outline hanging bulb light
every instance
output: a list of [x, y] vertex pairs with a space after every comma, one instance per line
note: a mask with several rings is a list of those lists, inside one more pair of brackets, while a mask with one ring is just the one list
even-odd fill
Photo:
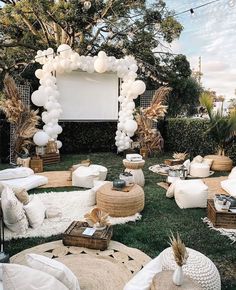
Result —
[[195, 13], [192, 7], [189, 11], [190, 11], [191, 16], [194, 16]]
[[89, 1], [84, 1], [84, 5], [83, 3], [84, 7], [85, 8], [83, 9], [88, 10], [91, 8], [91, 2]]
[[235, 2], [235, 0], [229, 0], [228, 3], [228, 4], [230, 7], [234, 7], [235, 5], [236, 0]]

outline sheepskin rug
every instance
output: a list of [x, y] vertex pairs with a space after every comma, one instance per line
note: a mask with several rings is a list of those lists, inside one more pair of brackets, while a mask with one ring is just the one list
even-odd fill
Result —
[[[5, 235], [5, 240], [8, 240], [21, 238], [42, 237], [48, 237], [59, 234], [63, 233], [71, 223], [72, 221], [77, 220], [83, 220], [84, 214], [90, 211], [94, 208], [96, 195], [96, 191], [89, 189], [91, 190], [80, 191], [58, 192], [48, 192], [42, 193], [37, 195], [47, 208], [51, 206], [60, 208], [62, 212], [62, 218], [45, 219], [42, 225], [37, 228], [28, 228], [27, 232], [23, 234], [18, 234], [13, 232], [6, 228], [4, 233]], [[110, 218], [110, 224], [123, 224], [130, 221], [135, 221], [141, 219], [141, 215], [139, 213], [128, 217]]]

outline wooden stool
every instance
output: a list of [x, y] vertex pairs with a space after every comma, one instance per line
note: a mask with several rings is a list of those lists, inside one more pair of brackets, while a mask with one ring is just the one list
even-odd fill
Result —
[[124, 217], [133, 215], [138, 212], [142, 211], [144, 207], [144, 191], [140, 186], [136, 184], [131, 188], [129, 192], [118, 191], [112, 189], [113, 185], [110, 181], [98, 189], [96, 197], [97, 202], [97, 206], [106, 212], [111, 216], [116, 217]]
[[154, 290], [177, 290], [181, 289], [186, 290], [200, 290], [203, 288], [200, 286], [194, 281], [186, 276], [184, 276], [184, 280], [182, 285], [181, 286], [177, 286], [173, 283], [172, 278], [174, 272], [172, 271], [163, 271], [158, 273], [154, 276], [154, 277], [152, 281], [151, 288], [149, 289]]
[[145, 160], [143, 160], [135, 162], [129, 161], [126, 159], [124, 159], [123, 162], [123, 164], [125, 167], [126, 168], [125, 171], [130, 172], [133, 176], [134, 180], [134, 184], [135, 183], [143, 187], [145, 183], [145, 180], [144, 175], [142, 169], [145, 163]]

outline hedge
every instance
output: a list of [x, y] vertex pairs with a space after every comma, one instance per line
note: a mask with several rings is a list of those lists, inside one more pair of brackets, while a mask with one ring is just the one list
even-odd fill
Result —
[[[210, 135], [205, 133], [207, 129], [208, 125], [208, 121], [204, 119], [188, 118], [169, 118], [164, 122], [162, 130], [161, 129], [165, 142], [165, 151], [180, 152], [187, 151], [190, 155], [192, 157], [199, 155], [215, 154], [217, 150], [217, 145], [212, 139]], [[226, 151], [226, 154], [230, 156], [236, 164], [236, 144], [233, 143]]]

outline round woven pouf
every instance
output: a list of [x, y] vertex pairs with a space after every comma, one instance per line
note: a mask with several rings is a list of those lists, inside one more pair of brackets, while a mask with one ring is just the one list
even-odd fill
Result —
[[[201, 253], [190, 248], [186, 248], [189, 255], [188, 259], [186, 264], [182, 266], [184, 274], [193, 280], [197, 283], [205, 290], [221, 290], [221, 281], [219, 273], [214, 263], [207, 257]], [[162, 260], [162, 270], [175, 270], [176, 266], [176, 263], [174, 259], [172, 248], [169, 247], [163, 251], [160, 255]]]
[[135, 183], [143, 187], [145, 183], [145, 180], [144, 175], [142, 169], [145, 163], [145, 160], [137, 161], [134, 162], [130, 161], [126, 160], [128, 159], [123, 159], [123, 164], [125, 167], [126, 168], [125, 171], [130, 172], [132, 174], [134, 179], [134, 183]]
[[218, 171], [230, 171], [232, 169], [233, 163], [232, 159], [226, 156], [216, 155], [208, 155], [203, 158], [214, 160], [211, 166], [211, 170]]
[[158, 290], [162, 289], [169, 290], [177, 290], [181, 288], [181, 290], [201, 290], [202, 288], [195, 282], [191, 279], [186, 276], [184, 276], [184, 280], [181, 286], [182, 287], [174, 285], [172, 279], [174, 271], [163, 271], [156, 274], [153, 279], [152, 282], [150, 290]]
[[140, 186], [136, 184], [131, 188], [129, 192], [118, 191], [112, 189], [113, 186], [111, 182], [109, 182], [104, 185], [100, 187], [96, 194], [97, 206], [106, 212], [113, 217], [124, 217], [133, 215], [143, 210], [144, 206], [144, 191]]

